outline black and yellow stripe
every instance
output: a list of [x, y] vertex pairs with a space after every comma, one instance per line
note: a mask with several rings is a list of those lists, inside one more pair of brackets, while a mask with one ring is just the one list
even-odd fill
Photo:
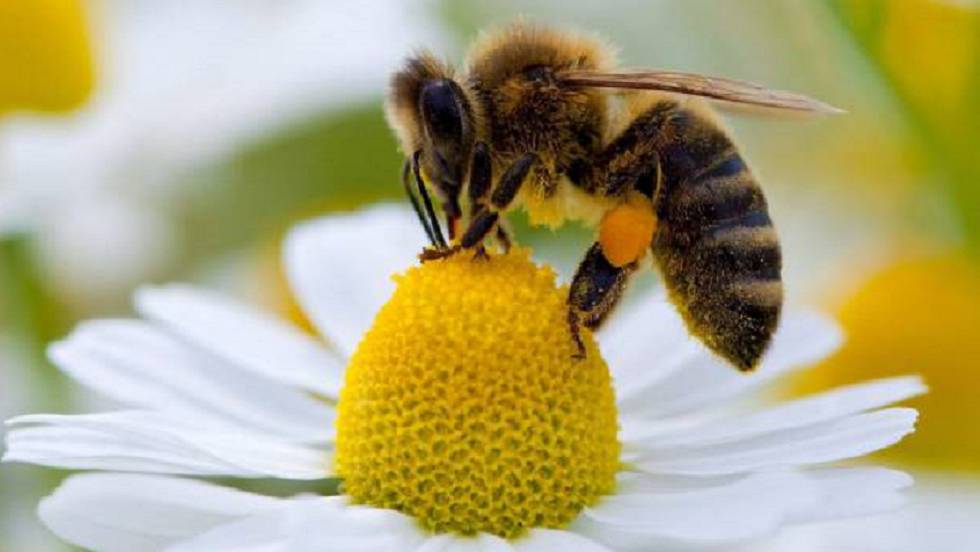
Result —
[[777, 237], [760, 187], [725, 132], [706, 117], [668, 102], [651, 109], [658, 114], [657, 148], [664, 177], [656, 198], [659, 229], [652, 248], [670, 296], [682, 314], [690, 330], [712, 349], [744, 371], [755, 366], [768, 345], [778, 322], [782, 302], [781, 253]]

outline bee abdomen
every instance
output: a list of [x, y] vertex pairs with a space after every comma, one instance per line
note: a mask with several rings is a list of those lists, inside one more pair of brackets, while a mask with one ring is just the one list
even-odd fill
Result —
[[652, 246], [672, 299], [677, 303], [691, 331], [715, 351], [744, 371], [753, 368], [768, 345], [777, 324], [782, 303], [781, 256], [779, 244], [761, 189], [739, 155], [719, 130], [714, 130], [713, 143], [726, 145], [711, 153], [702, 151], [702, 169], [674, 174], [673, 182], [665, 182], [658, 210], [661, 218], [661, 228]]

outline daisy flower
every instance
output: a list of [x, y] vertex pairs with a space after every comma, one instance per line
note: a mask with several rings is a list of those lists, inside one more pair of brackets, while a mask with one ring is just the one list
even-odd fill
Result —
[[[50, 349], [50, 358], [74, 379], [124, 406], [120, 410], [80, 415], [31, 414], [9, 420], [5, 460], [104, 472], [71, 476], [38, 506], [41, 519], [62, 539], [95, 550], [519, 550], [642, 550], [727, 544], [766, 536], [786, 525], [867, 514], [897, 507], [910, 477], [884, 468], [828, 465], [891, 445], [913, 430], [916, 411], [886, 406], [924, 391], [918, 378], [900, 377], [851, 386], [771, 407], [753, 399], [766, 384], [831, 352], [841, 340], [833, 324], [816, 315], [789, 312], [759, 370], [746, 376], [723, 364], [692, 339], [662, 296], [646, 297], [594, 339], [587, 335], [585, 360], [573, 360], [574, 345], [566, 332], [564, 292], [550, 268], [534, 265], [522, 248], [475, 263], [468, 254], [411, 267], [423, 238], [411, 213], [382, 205], [357, 214], [314, 220], [298, 227], [286, 239], [285, 262], [293, 291], [324, 340], [214, 293], [178, 285], [139, 291], [135, 304], [143, 319], [88, 321]], [[304, 493], [286, 498], [249, 492], [194, 478], [294, 479]], [[339, 478], [339, 495], [322, 497], [314, 480]]]

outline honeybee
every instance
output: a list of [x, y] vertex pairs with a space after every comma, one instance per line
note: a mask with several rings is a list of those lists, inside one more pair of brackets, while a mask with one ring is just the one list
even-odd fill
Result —
[[[579, 220], [598, 228], [596, 242], [588, 249], [571, 282], [568, 299], [568, 324], [581, 356], [585, 354], [580, 327], [597, 328], [621, 298], [628, 280], [650, 249], [672, 301], [692, 334], [741, 371], [751, 370], [765, 351], [777, 325], [782, 304], [781, 251], [762, 190], [707, 100], [800, 112], [834, 112], [835, 108], [800, 95], [722, 78], [663, 71], [617, 69], [610, 48], [596, 38], [520, 22], [479, 37], [460, 74], [427, 51], [415, 54], [394, 74], [386, 101], [386, 116], [406, 156], [401, 180], [432, 245], [420, 255], [424, 262], [469, 250], [485, 256], [484, 241], [494, 238], [504, 249], [511, 243], [501, 213], [523, 206], [533, 224], [556, 227], [568, 220]], [[447, 242], [428, 190], [442, 206], [448, 233]]]

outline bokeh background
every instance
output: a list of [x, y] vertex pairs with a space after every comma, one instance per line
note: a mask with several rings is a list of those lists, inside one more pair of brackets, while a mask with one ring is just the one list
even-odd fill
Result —
[[[374, 202], [401, 200], [397, 178], [400, 159], [382, 116], [381, 101], [389, 72], [415, 47], [427, 46], [457, 62], [479, 29], [520, 16], [597, 33], [618, 45], [623, 64], [704, 72], [805, 92], [848, 110], [847, 115], [816, 119], [730, 118], [729, 123], [765, 187], [784, 246], [789, 302], [818, 307], [838, 317], [848, 337], [843, 349], [779, 391], [787, 396], [877, 376], [921, 372], [932, 391], [911, 403], [922, 411], [918, 432], [879, 460], [914, 472], [919, 480], [907, 509], [862, 523], [843, 522], [790, 531], [746, 550], [971, 550], [980, 537], [980, 4], [967, 0], [769, 0], [717, 1], [563, 0], [511, 1], [199, 0], [188, 2], [137, 0], [0, 0], [0, 417], [35, 411], [70, 412], [94, 401], [68, 383], [45, 359], [44, 347], [85, 317], [130, 315], [129, 295], [139, 284], [177, 279], [215, 286], [297, 319], [278, 264], [278, 240], [293, 221]], [[65, 550], [34, 519], [34, 506], [65, 474], [22, 466], [0, 466], [0, 551]], [[513, 217], [521, 241], [534, 244], [540, 256], [568, 269], [589, 241], [589, 232], [575, 227], [556, 234], [529, 229], [519, 214]]]

